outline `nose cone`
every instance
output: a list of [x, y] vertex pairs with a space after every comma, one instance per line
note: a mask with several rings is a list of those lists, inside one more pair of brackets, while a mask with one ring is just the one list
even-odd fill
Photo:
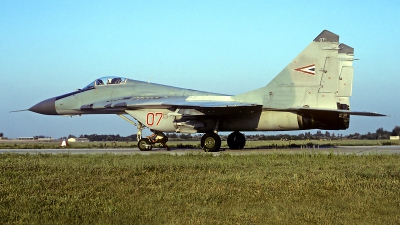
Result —
[[43, 101], [29, 108], [29, 111], [35, 112], [40, 114], [49, 115], [58, 115], [55, 108], [55, 103], [56, 97], [55, 97]]

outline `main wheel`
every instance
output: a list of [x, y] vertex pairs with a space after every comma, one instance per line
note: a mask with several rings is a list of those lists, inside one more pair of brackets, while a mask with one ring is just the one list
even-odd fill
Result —
[[148, 151], [152, 150], [152, 146], [148, 138], [143, 138], [139, 140], [138, 144], [138, 148], [142, 151]]
[[215, 152], [219, 151], [221, 144], [221, 140], [218, 134], [212, 133], [208, 133], [204, 134], [201, 140], [201, 145], [204, 151], [209, 152]]
[[244, 145], [245, 147], [246, 141], [245, 136], [241, 133], [237, 131], [234, 131], [228, 136], [227, 143], [230, 149], [243, 149]]

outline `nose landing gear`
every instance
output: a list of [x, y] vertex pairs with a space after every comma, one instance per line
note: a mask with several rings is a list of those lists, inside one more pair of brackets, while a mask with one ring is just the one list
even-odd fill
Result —
[[147, 138], [143, 138], [139, 140], [138, 144], [138, 148], [142, 151], [151, 151], [153, 147], [153, 145], [151, 144], [149, 139]]
[[161, 144], [161, 145], [169, 151], [172, 150], [167, 146], [168, 138], [164, 133], [157, 131], [152, 131], [155, 132], [151, 135], [144, 138], [141, 138], [138, 143], [138, 148], [142, 151], [150, 151], [155, 145], [157, 143]]

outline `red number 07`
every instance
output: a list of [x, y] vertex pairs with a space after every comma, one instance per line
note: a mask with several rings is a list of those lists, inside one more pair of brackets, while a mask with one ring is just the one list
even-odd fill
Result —
[[155, 113], [151, 112], [147, 114], [146, 122], [148, 126], [153, 126], [155, 122], [156, 127], [160, 122], [163, 117], [163, 113], [161, 112], [157, 112]]

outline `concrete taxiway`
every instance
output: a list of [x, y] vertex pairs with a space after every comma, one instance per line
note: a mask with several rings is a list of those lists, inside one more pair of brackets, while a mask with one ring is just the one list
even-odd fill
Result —
[[[340, 146], [342, 147], [330, 148], [298, 148], [276, 149], [247, 149], [237, 150], [223, 149], [219, 152], [213, 152], [214, 155], [223, 154], [241, 155], [246, 154], [260, 154], [283, 153], [293, 154], [310, 153], [320, 153], [327, 154], [331, 153], [336, 154], [355, 154], [359, 155], [364, 154], [400, 154], [400, 146]], [[203, 153], [204, 151], [200, 149], [180, 149], [176, 148], [171, 151], [167, 151], [161, 148], [155, 148], [151, 151], [141, 151], [136, 148], [132, 149], [124, 148], [110, 148], [108, 149], [0, 149], [1, 154], [7, 153], [30, 154], [139, 154], [143, 155], [158, 154], [162, 154], [183, 155], [189, 153]]]

